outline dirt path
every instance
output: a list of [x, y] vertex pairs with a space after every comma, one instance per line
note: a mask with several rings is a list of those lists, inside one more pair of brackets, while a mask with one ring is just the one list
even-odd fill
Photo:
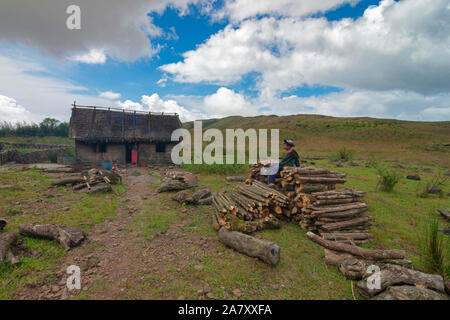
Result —
[[[128, 185], [128, 189], [121, 200], [117, 216], [112, 220], [108, 220], [96, 225], [88, 232], [88, 241], [81, 246], [69, 251], [60, 263], [60, 269], [56, 271], [56, 278], [55, 271], [40, 275], [42, 285], [29, 286], [17, 295], [16, 299], [67, 299], [74, 296], [96, 299], [142, 299], [149, 298], [176, 299], [180, 296], [172, 296], [160, 290], [154, 296], [148, 288], [141, 288], [145, 279], [155, 279], [159, 287], [171, 286], [173, 281], [179, 281], [183, 270], [188, 264], [199, 260], [199, 253], [210, 253], [216, 251], [217, 239], [207, 239], [196, 233], [183, 231], [182, 227], [190, 220], [189, 213], [185, 218], [171, 225], [165, 233], [151, 239], [137, 236], [135, 230], [135, 218], [140, 211], [144, 200], [158, 199], [161, 195], [148, 185], [157, 178], [148, 174], [148, 169], [142, 168], [128, 169], [123, 182]], [[66, 287], [66, 268], [71, 265], [75, 265], [81, 268], [82, 289], [69, 292]], [[200, 280], [190, 285], [200, 288], [204, 285]], [[144, 214], [152, 215], [152, 209], [148, 210]], [[172, 275], [167, 275], [170, 269]]]

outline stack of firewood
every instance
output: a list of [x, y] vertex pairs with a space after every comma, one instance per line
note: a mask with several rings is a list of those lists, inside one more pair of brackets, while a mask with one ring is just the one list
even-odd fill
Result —
[[267, 228], [279, 228], [280, 225], [276, 215], [281, 215], [284, 207], [289, 206], [289, 200], [286, 196], [279, 192], [269, 188], [263, 184], [255, 183], [251, 185], [238, 185], [232, 192], [220, 192], [213, 195], [212, 202], [216, 210], [213, 214], [213, 226], [215, 230], [219, 230], [221, 226], [231, 230], [249, 233]]
[[86, 193], [90, 194], [103, 192], [107, 192], [112, 190], [111, 184], [116, 183], [120, 177], [110, 171], [105, 171], [94, 168], [87, 171], [83, 172], [79, 175], [74, 176], [70, 176], [55, 180], [51, 181], [51, 184], [55, 186], [62, 185], [72, 185], [73, 190], [82, 193]]
[[367, 243], [371, 236], [369, 230], [372, 218], [363, 213], [368, 209], [366, 203], [363, 202], [364, 192], [351, 189], [334, 190], [319, 192], [314, 192], [311, 194], [304, 194], [301, 196], [302, 202], [302, 217], [299, 224], [303, 229], [310, 231], [318, 232], [324, 239], [356, 244]]
[[[304, 167], [288, 167], [280, 172], [280, 177], [275, 179], [275, 188], [288, 199], [287, 205], [281, 208], [281, 212], [276, 212], [284, 218], [299, 223], [302, 218], [302, 214], [301, 210], [303, 207], [301, 196], [312, 192], [334, 190], [336, 185], [342, 183], [346, 183], [346, 173], [333, 172], [327, 169], [302, 166]], [[261, 164], [255, 164], [250, 167], [251, 174], [250, 178], [245, 183], [250, 184], [266, 185], [262, 182], [267, 182], [267, 175], [261, 175], [261, 169], [265, 166]]]

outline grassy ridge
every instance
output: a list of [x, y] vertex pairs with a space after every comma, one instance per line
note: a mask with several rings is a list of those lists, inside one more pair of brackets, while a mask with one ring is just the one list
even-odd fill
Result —
[[[385, 119], [361, 118], [338, 118], [314, 115], [293, 115], [289, 116], [272, 116], [240, 117], [236, 116], [220, 119], [204, 120], [202, 129], [215, 128], [220, 130], [242, 128], [268, 129], [275, 128], [280, 129], [280, 140], [288, 138], [294, 140], [301, 155], [308, 157], [327, 157], [343, 146], [356, 151], [356, 158], [369, 159], [373, 158], [419, 165], [436, 165], [446, 168], [450, 167], [450, 122], [415, 122]], [[184, 123], [184, 128], [193, 129], [193, 122]]]

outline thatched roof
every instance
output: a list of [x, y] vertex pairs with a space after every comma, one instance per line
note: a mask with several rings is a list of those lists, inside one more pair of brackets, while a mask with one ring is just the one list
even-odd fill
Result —
[[167, 142], [171, 141], [171, 135], [174, 130], [181, 127], [181, 123], [177, 114], [167, 114], [132, 111], [97, 107], [84, 107], [76, 106], [72, 109], [72, 113], [70, 121], [69, 136], [71, 138], [88, 142], [137, 142], [141, 141], [154, 142]]

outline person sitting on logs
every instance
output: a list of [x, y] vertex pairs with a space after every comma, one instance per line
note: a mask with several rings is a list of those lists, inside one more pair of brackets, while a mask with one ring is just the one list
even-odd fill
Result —
[[113, 166], [111, 170], [115, 175], [117, 175], [120, 181], [121, 183], [122, 181], [122, 177], [119, 173], [118, 162], [116, 161], [114, 161]]
[[285, 138], [283, 148], [285, 152], [284, 156], [278, 165], [278, 168], [276, 173], [272, 175], [269, 175], [268, 181], [270, 187], [275, 187], [274, 181], [275, 182], [276, 177], [283, 168], [288, 167], [299, 167], [300, 165], [299, 155], [298, 154], [294, 148], [295, 146], [294, 142], [291, 140], [286, 140]]

